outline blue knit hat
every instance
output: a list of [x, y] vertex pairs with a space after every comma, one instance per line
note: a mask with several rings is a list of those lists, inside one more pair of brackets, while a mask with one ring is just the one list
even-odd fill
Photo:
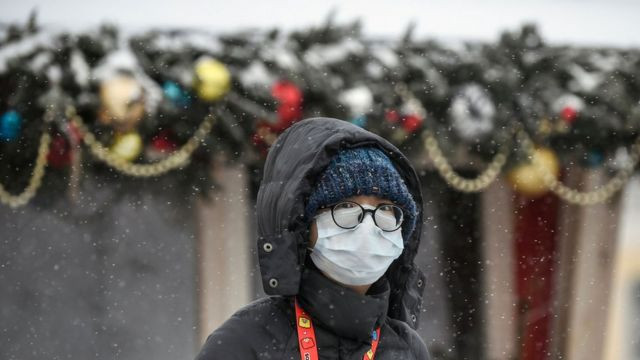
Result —
[[348, 197], [358, 195], [374, 195], [391, 201], [403, 208], [404, 216], [402, 227], [402, 235], [406, 243], [414, 230], [418, 210], [414, 200], [403, 179], [387, 156], [379, 148], [367, 146], [340, 150], [331, 160], [328, 166], [320, 176], [308, 199], [305, 209], [305, 219], [311, 220], [320, 207], [333, 204]]

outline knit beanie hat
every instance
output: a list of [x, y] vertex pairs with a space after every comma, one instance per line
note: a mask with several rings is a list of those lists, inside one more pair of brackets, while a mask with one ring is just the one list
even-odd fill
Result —
[[358, 195], [372, 195], [389, 200], [403, 208], [404, 218], [402, 225], [402, 235], [406, 243], [414, 230], [418, 210], [414, 200], [403, 179], [387, 156], [378, 148], [370, 146], [359, 147], [340, 150], [331, 160], [328, 166], [320, 176], [308, 199], [305, 209], [305, 217], [309, 222], [320, 207], [333, 204], [348, 197]]

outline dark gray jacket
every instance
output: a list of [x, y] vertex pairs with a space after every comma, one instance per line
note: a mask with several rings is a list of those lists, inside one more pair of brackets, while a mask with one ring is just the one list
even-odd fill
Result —
[[[196, 360], [231, 359], [300, 359], [292, 298], [297, 296], [303, 308], [310, 314], [315, 328], [320, 359], [361, 359], [370, 346], [371, 330], [377, 326], [382, 328], [376, 359], [429, 359], [426, 346], [415, 331], [421, 306], [424, 277], [413, 261], [419, 245], [422, 221], [422, 197], [419, 180], [415, 171], [403, 154], [387, 140], [347, 122], [329, 118], [313, 118], [298, 122], [283, 132], [272, 146], [267, 157], [257, 200], [258, 250], [263, 286], [269, 297], [255, 301], [241, 309], [209, 336]], [[405, 249], [383, 277], [372, 286], [367, 295], [360, 295], [336, 284], [322, 275], [307, 258], [309, 225], [303, 215], [305, 203], [314, 182], [340, 148], [375, 144], [387, 154], [403, 177], [418, 206], [416, 229], [409, 239], [404, 239]]]

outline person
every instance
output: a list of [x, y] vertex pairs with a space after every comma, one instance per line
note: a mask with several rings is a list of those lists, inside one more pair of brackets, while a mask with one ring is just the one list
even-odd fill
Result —
[[383, 138], [348, 122], [330, 118], [311, 118], [295, 123], [278, 137], [267, 155], [256, 203], [258, 242], [258, 256], [263, 286], [268, 296], [241, 308], [207, 338], [195, 360], [239, 359], [430, 359], [427, 347], [416, 331], [425, 278], [414, 262], [420, 239], [422, 216], [422, 196], [419, 178], [407, 159], [397, 148]]

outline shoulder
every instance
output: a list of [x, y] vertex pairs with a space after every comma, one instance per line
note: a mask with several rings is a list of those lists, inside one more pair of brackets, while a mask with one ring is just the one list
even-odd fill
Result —
[[395, 334], [399, 337], [399, 341], [403, 341], [405, 345], [409, 348], [414, 355], [416, 359], [423, 360], [431, 359], [426, 345], [418, 333], [406, 323], [397, 319], [387, 318], [387, 324]]
[[235, 318], [242, 319], [249, 319], [255, 322], [261, 322], [265, 317], [269, 317], [268, 321], [278, 321], [279, 317], [286, 316], [293, 313], [293, 305], [290, 299], [280, 296], [268, 296], [256, 300], [246, 305], [238, 310], [232, 315], [231, 319]]
[[279, 354], [284, 350], [293, 332], [293, 316], [287, 305], [289, 301], [285, 298], [277, 296], [259, 299], [241, 308], [212, 333], [208, 337], [196, 359], [198, 360], [235, 359], [248, 359], [257, 358], [263, 354]]

